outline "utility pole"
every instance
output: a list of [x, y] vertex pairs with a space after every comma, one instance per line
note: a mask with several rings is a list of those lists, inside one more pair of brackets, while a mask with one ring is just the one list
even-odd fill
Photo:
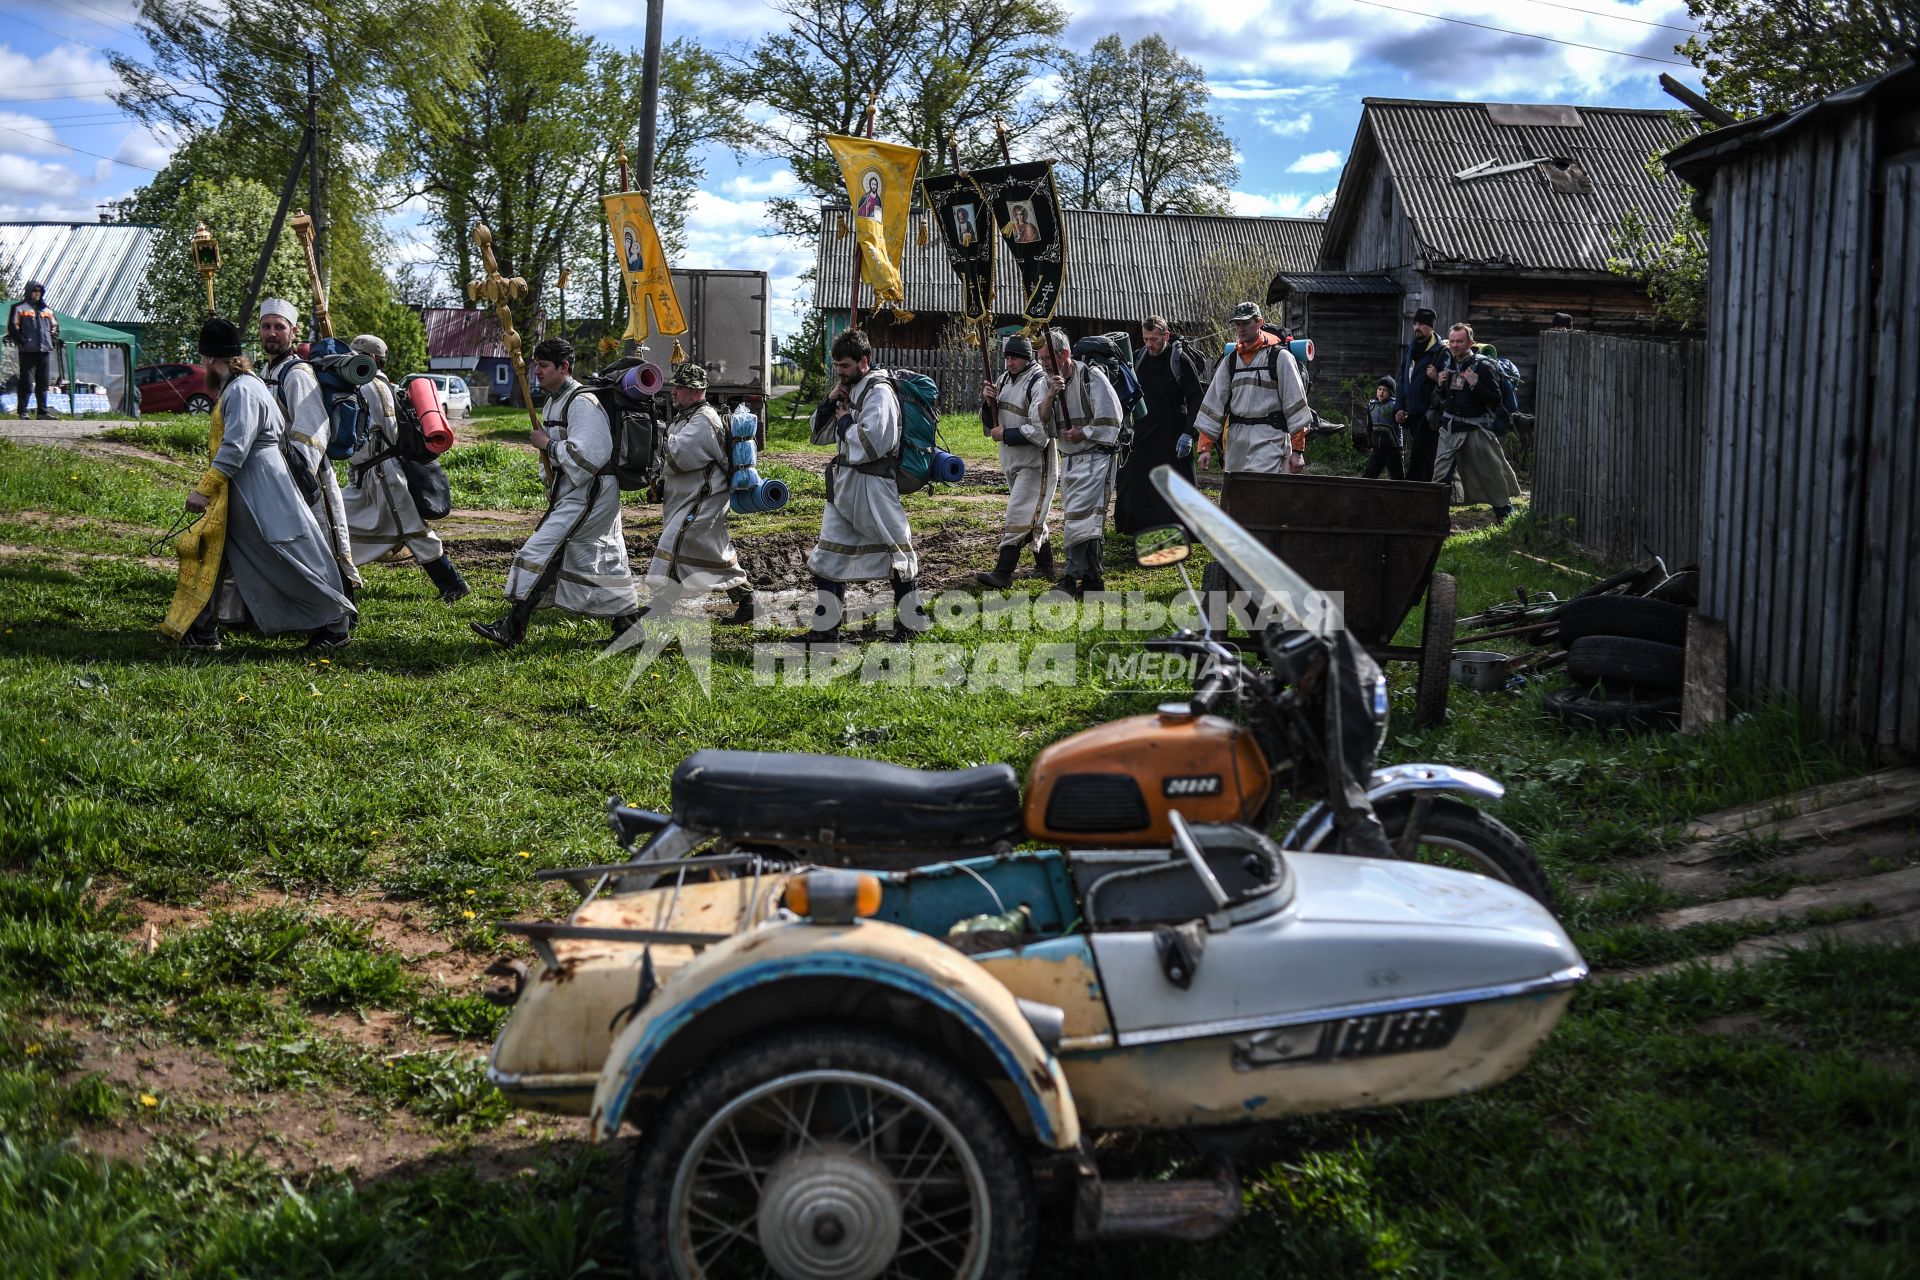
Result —
[[[306, 57], [307, 105], [306, 131], [311, 150], [308, 158], [309, 194], [309, 215], [312, 219], [315, 243], [314, 252], [318, 276], [324, 283], [326, 264], [326, 220], [318, 122], [318, 101], [315, 54], [309, 50]], [[318, 337], [317, 328], [311, 336]]]
[[643, 59], [642, 110], [636, 162], [636, 189], [651, 196], [655, 167], [657, 117], [660, 77], [661, 47], [665, 0], [647, 0], [645, 38]]

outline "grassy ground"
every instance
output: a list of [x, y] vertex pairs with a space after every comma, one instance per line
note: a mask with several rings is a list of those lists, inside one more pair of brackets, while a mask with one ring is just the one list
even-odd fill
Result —
[[[710, 697], [676, 656], [627, 683], [625, 664], [595, 661], [598, 625], [547, 621], [512, 655], [480, 644], [465, 625], [498, 609], [499, 561], [469, 555], [477, 595], [449, 611], [412, 567], [371, 566], [357, 641], [330, 661], [309, 661], [285, 642], [239, 639], [214, 659], [184, 658], [153, 635], [173, 584], [145, 541], [173, 519], [199, 450], [186, 425], [137, 442], [175, 461], [0, 444], [0, 1275], [572, 1276], [619, 1265], [617, 1157], [576, 1146], [573, 1129], [524, 1128], [483, 1081], [479, 1061], [499, 1015], [477, 997], [479, 970], [507, 948], [495, 921], [560, 908], [527, 873], [611, 854], [598, 807], [609, 792], [660, 807], [674, 762], [707, 744], [845, 752], [940, 768], [1002, 759], [1021, 769], [1046, 742], [1151, 700], [1113, 697], [1085, 682], [1024, 693], [755, 685], [747, 633], [721, 629]], [[1043, 1247], [1041, 1275], [1116, 1265], [1142, 1277], [1911, 1275], [1920, 1237], [1914, 1043], [1920, 964], [1915, 949], [1832, 948], [1721, 975], [1698, 970], [1586, 991], [1533, 1066], [1501, 1089], [1457, 1101], [1297, 1122], [1263, 1134], [1245, 1156], [1250, 1220], [1210, 1246]], [[1656, 932], [1647, 921], [1683, 900], [1620, 868], [1700, 812], [1772, 796], [1865, 767], [1788, 707], [1758, 706], [1704, 738], [1569, 734], [1540, 711], [1538, 691], [1459, 693], [1445, 728], [1411, 730], [1410, 667], [1394, 667], [1392, 760], [1439, 759], [1486, 769], [1512, 788], [1496, 812], [1541, 851], [1582, 951], [1602, 969], [1694, 956], [1732, 941], [1727, 931]], [[1518, 550], [1593, 569], [1539, 526], [1522, 521], [1449, 539], [1440, 566], [1460, 578], [1463, 614], [1530, 587], [1570, 593], [1582, 582], [1515, 555]], [[531, 460], [505, 442], [482, 441], [454, 476], [460, 506], [527, 506]], [[795, 510], [740, 525], [743, 549], [800, 537], [818, 512], [818, 477], [795, 468]], [[913, 500], [922, 531], [979, 522], [964, 493]], [[1169, 1142], [1116, 1141], [1106, 1155], [1151, 1173], [1180, 1159]], [[1165, 599], [1178, 579], [1122, 569], [1111, 585]], [[342, 1167], [354, 1146], [398, 1152], [372, 1172]], [[211, 1128], [258, 1138], [218, 1152], [201, 1138]], [[981, 634], [953, 630], [935, 638], [976, 650]]]

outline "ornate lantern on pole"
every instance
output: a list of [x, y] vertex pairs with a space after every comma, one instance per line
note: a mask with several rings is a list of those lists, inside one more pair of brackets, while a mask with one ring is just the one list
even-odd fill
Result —
[[192, 238], [194, 267], [203, 280], [207, 296], [208, 314], [215, 314], [217, 310], [215, 303], [214, 282], [220, 267], [220, 257], [217, 242], [204, 223], [199, 222]]

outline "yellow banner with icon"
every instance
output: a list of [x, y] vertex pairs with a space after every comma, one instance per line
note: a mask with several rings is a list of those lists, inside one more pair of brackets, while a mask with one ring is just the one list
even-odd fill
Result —
[[636, 192], [624, 192], [603, 197], [616, 258], [621, 269], [629, 306], [629, 321], [622, 338], [643, 343], [650, 335], [647, 306], [651, 301], [656, 330], [665, 336], [685, 333], [688, 327], [672, 283], [669, 266], [654, 225], [647, 196]]
[[[904, 301], [901, 271], [915, 181], [923, 152], [918, 148], [857, 137], [830, 135], [825, 139], [840, 166], [853, 213], [853, 226], [861, 254], [860, 273], [882, 308], [895, 308]], [[903, 313], [898, 318], [911, 318]]]

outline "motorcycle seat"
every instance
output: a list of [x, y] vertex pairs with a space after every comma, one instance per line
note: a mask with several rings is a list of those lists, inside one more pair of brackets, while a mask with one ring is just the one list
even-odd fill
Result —
[[689, 756], [675, 769], [671, 784], [672, 820], [688, 830], [724, 835], [740, 842], [801, 847], [829, 857], [835, 850], [924, 850], [953, 853], [986, 851], [1022, 839], [1023, 821], [1018, 779], [1011, 767], [1001, 763], [954, 771], [928, 771], [871, 761], [815, 754], [703, 750]]

